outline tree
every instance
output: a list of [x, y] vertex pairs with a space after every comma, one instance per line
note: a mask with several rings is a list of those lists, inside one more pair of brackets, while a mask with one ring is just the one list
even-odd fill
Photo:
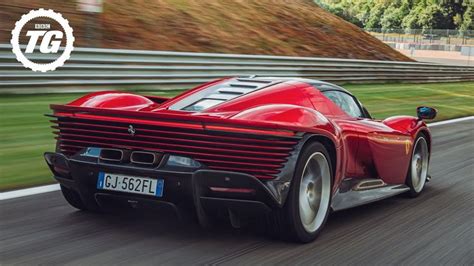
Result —
[[463, 32], [467, 30], [474, 30], [474, 3], [468, 1], [468, 3], [466, 3], [466, 9], [462, 17], [462, 21], [458, 26], [459, 30]]
[[315, 0], [316, 3], [330, 12], [360, 27], [363, 27], [363, 23], [358, 19], [356, 15], [359, 11], [354, 8], [353, 1], [347, 0]]
[[375, 2], [375, 4], [370, 10], [368, 19], [365, 25], [365, 28], [381, 28], [381, 19], [385, 8], [382, 2], [378, 1], [379, 2]]
[[404, 17], [407, 16], [410, 10], [410, 3], [408, 0], [405, 0], [401, 1], [393, 1], [385, 10], [381, 19], [380, 23], [383, 29], [397, 29], [402, 27], [402, 22]]
[[474, 4], [474, 0], [314, 0], [324, 8], [333, 13], [355, 24], [365, 28], [384, 28], [382, 29], [397, 28], [412, 29], [419, 28], [426, 29], [430, 28], [445, 29], [457, 29], [462, 30], [473, 29]]

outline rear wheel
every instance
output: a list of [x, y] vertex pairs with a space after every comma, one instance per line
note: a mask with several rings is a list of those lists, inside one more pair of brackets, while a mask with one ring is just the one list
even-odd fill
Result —
[[422, 191], [425, 185], [427, 178], [428, 172], [429, 156], [430, 156], [427, 142], [426, 137], [423, 133], [417, 136], [414, 144], [410, 163], [409, 170], [407, 175], [406, 184], [410, 187], [409, 195], [412, 197], [417, 197]]
[[330, 208], [332, 181], [331, 161], [328, 153], [324, 146], [318, 142], [313, 142], [305, 147], [298, 161], [294, 177], [292, 182], [287, 200], [283, 208], [272, 213], [269, 219], [269, 226], [272, 233], [290, 240], [307, 243], [314, 240], [318, 235], [326, 222]]

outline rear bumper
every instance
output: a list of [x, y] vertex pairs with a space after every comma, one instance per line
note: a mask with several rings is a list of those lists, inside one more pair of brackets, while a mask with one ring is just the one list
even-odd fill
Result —
[[[241, 173], [203, 169], [194, 169], [194, 171], [171, 171], [158, 168], [153, 169], [136, 167], [127, 165], [99, 163], [97, 159], [77, 156], [69, 158], [60, 153], [45, 153], [44, 157], [56, 180], [62, 185], [77, 192], [83, 200], [93, 200], [101, 207], [131, 207], [135, 208], [146, 207], [164, 207], [173, 209], [179, 213], [184, 206], [193, 206], [200, 213], [210, 214], [214, 212], [231, 210], [237, 213], [250, 214], [259, 214], [266, 213], [279, 206], [278, 201], [272, 193], [272, 187], [268, 185], [251, 175]], [[97, 180], [100, 172], [104, 172], [163, 179], [164, 185], [163, 197], [158, 197], [97, 189]]]

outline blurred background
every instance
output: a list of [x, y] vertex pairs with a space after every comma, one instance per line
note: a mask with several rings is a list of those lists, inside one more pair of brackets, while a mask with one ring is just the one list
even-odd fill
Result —
[[[54, 182], [42, 159], [42, 152], [54, 149], [54, 139], [46, 115], [49, 103], [66, 103], [89, 91], [116, 89], [171, 97], [202, 82], [221, 77], [257, 74], [314, 78], [341, 84], [357, 95], [377, 119], [393, 115], [414, 115], [416, 106], [424, 104], [439, 108], [438, 120], [474, 115], [473, 92], [474, 68], [470, 68], [470, 50], [473, 46], [472, 1], [386, 0], [320, 0], [268, 1], [246, 0], [194, 1], [172, 0], [27, 0], [11, 0], [0, 2], [0, 137], [0, 191]], [[16, 60], [10, 46], [11, 31], [23, 14], [38, 8], [51, 9], [60, 12], [74, 30], [75, 49], [65, 65], [52, 72], [40, 73], [23, 68]], [[36, 52], [29, 57], [36, 62], [41, 63], [53, 61], [55, 56]], [[60, 26], [44, 18], [38, 18], [25, 25], [24, 31], [33, 28], [35, 23], [51, 23], [52, 28], [60, 30]], [[27, 39], [23, 36], [20, 43], [27, 44]]]
[[143, 0], [127, 1], [123, 0], [111, 1], [94, 0], [76, 1], [42, 0], [14, 0], [0, 3], [0, 43], [9, 43], [11, 29], [20, 16], [32, 9], [51, 8], [63, 14], [74, 29], [77, 47], [92, 47], [201, 52], [312, 56], [391, 60], [408, 60], [365, 35], [363, 30], [408, 56], [423, 61], [443, 62], [470, 65], [474, 42], [473, 21], [473, 0], [439, 1], [411, 0], [327, 0], [307, 1], [183, 1], [167, 0], [149, 1]]
[[35, 1], [13, 0], [0, 4], [1, 11], [0, 16], [1, 22], [0, 43], [8, 43], [11, 37], [11, 32], [17, 20], [31, 9], [44, 8], [52, 8], [68, 19], [74, 31], [76, 47], [93, 47], [195, 52], [307, 56], [391, 60], [408, 60], [408, 59], [372, 38], [360, 28], [326, 11], [310, 1], [254, 1], [250, 0], [194, 1], [161, 0], [153, 1], [142, 0], [86, 1], [37, 0]]

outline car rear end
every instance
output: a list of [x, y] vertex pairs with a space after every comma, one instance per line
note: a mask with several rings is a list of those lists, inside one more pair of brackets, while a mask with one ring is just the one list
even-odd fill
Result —
[[45, 158], [55, 178], [61, 185], [79, 195], [81, 199], [102, 208], [167, 206], [179, 211], [180, 206], [190, 204], [199, 210], [207, 212], [230, 209], [240, 212], [266, 212], [282, 204], [292, 176], [295, 161], [302, 142], [302, 134], [288, 129], [282, 129], [266, 124], [205, 117], [187, 117], [183, 115], [78, 107], [65, 105], [53, 105], [52, 125], [57, 141], [56, 151], [46, 153]]

